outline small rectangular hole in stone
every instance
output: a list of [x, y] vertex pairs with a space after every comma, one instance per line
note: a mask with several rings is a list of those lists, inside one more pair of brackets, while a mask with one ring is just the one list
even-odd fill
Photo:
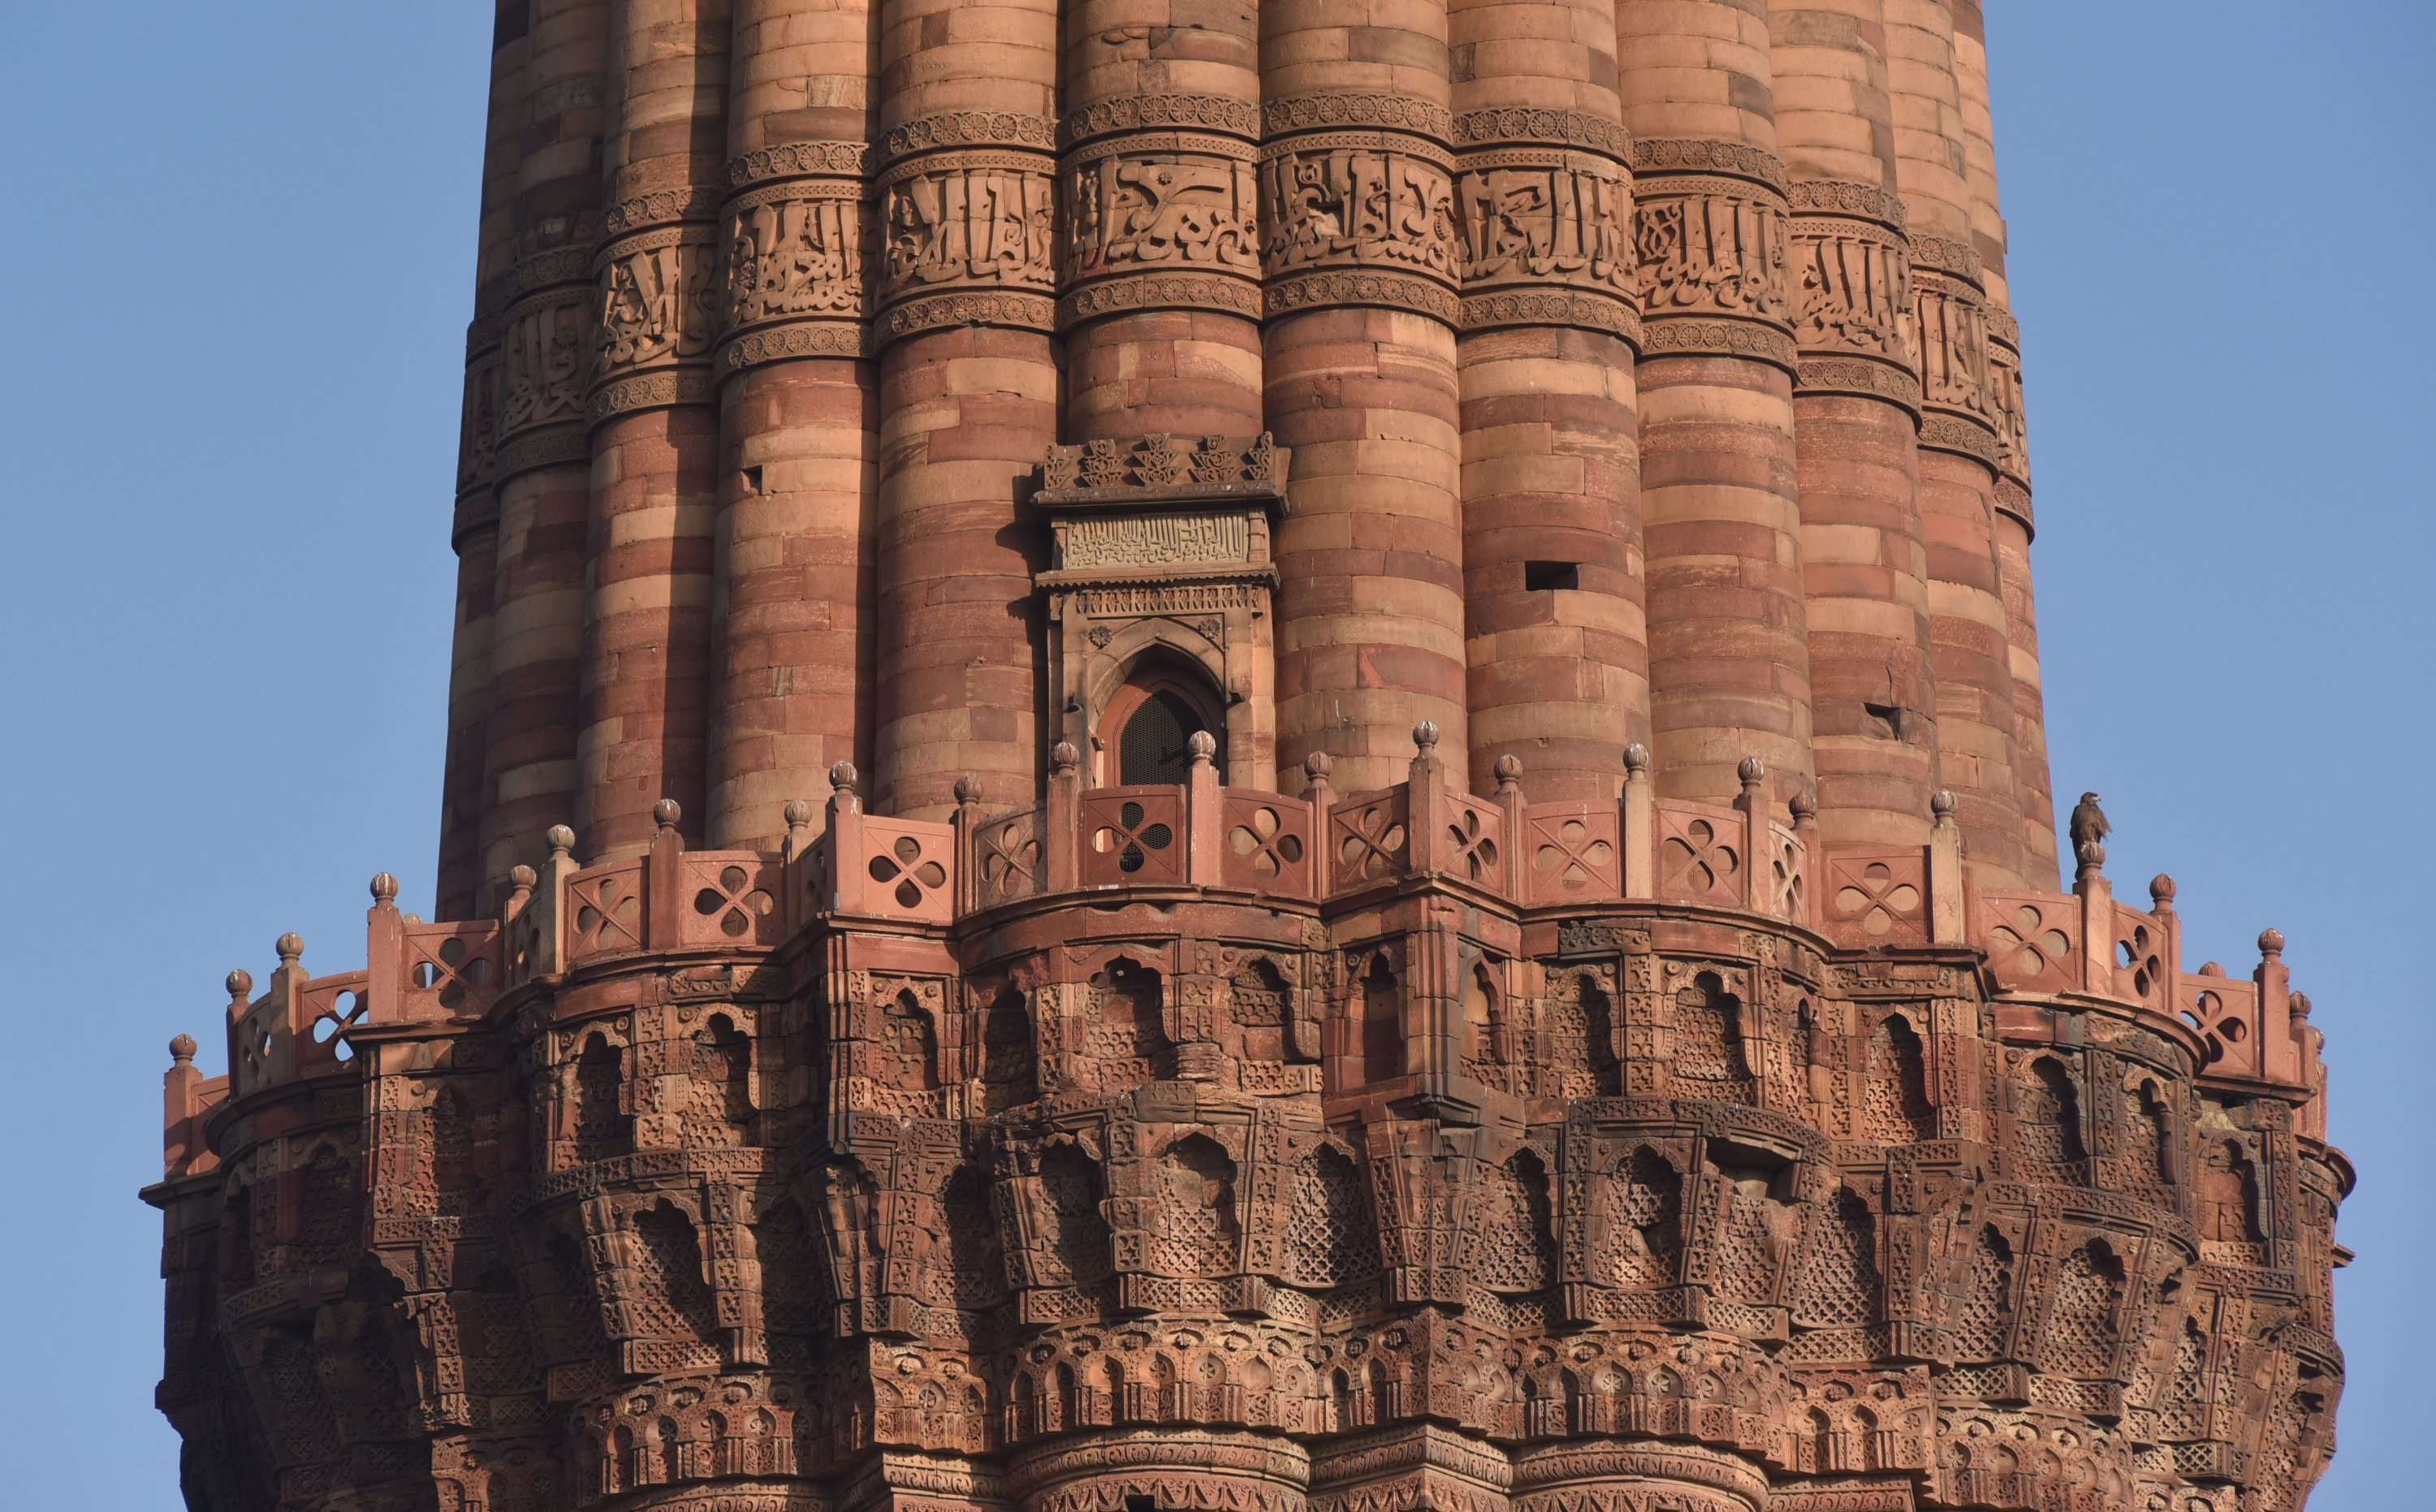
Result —
[[1524, 584], [1526, 591], [1577, 590], [1579, 586], [1579, 565], [1567, 562], [1530, 561], [1524, 564]]
[[763, 492], [763, 469], [759, 466], [752, 466], [741, 469], [741, 476], [744, 493], [749, 496], [757, 496]]

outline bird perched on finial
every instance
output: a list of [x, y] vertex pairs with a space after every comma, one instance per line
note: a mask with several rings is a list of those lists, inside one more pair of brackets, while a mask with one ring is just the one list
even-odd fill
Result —
[[2100, 807], [2099, 795], [2092, 791], [2084, 791], [2069, 816], [2068, 831], [2076, 855], [2085, 843], [2101, 843], [2111, 832], [2111, 826]]

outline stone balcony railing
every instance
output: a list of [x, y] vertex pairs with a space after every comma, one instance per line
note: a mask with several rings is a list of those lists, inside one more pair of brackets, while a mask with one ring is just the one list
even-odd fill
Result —
[[374, 878], [365, 969], [308, 978], [296, 935], [282, 935], [268, 992], [256, 999], [244, 970], [229, 976], [229, 1075], [205, 1079], [192, 1067], [193, 1042], [180, 1035], [165, 1090], [165, 1158], [172, 1177], [211, 1169], [204, 1123], [222, 1104], [301, 1080], [353, 1077], [348, 1036], [356, 1028], [480, 1019], [508, 990], [629, 958], [771, 953], [811, 925], [941, 933], [1000, 912], [1164, 890], [1322, 911], [1420, 886], [1447, 889], [1516, 914], [1547, 917], [1639, 906], [1756, 914], [1811, 933], [1836, 952], [1976, 951], [2000, 998], [1999, 1021], [2028, 1025], [2062, 1002], [2107, 1006], [2190, 1044], [2205, 1080], [2296, 1098], [2298, 1132], [2323, 1140], [2324, 1075], [2306, 997], [2290, 991], [2279, 931], [2260, 935], [2261, 962], [2244, 981], [2211, 964], [2184, 972], [2173, 879], [2155, 878], [2149, 911], [2116, 903], [2093, 845], [2069, 894], [1978, 889], [1968, 880], [1950, 796], [1939, 793], [1929, 843], [1916, 847], [1824, 847], [1808, 801], [1797, 798], [1783, 822], [1767, 811], [1758, 760], [1742, 764], [1743, 794], [1728, 807], [1656, 797], [1645, 751], [1630, 749], [1622, 794], [1614, 803], [1527, 803], [1512, 757], [1487, 799], [1452, 785], [1425, 724], [1408, 782], [1372, 792], [1334, 793], [1327, 756], [1311, 757], [1301, 797], [1219, 785], [1209, 738], [1196, 734], [1187, 783], [1086, 790], [1072, 747], [1060, 744], [1041, 805], [985, 814], [968, 779], [948, 822], [911, 821], [863, 813], [843, 763], [820, 829], [809, 802], [789, 805], [790, 836], [782, 851], [687, 851], [670, 802], [646, 855], [583, 867], [572, 859], [573, 831], [555, 827], [541, 867], [517, 867], [498, 919], [426, 924], [398, 912], [392, 876]]

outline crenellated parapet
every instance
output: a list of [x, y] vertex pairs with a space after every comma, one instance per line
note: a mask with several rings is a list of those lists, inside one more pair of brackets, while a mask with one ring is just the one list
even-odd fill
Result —
[[944, 823], [867, 814], [844, 766], [824, 810], [797, 802], [778, 852], [688, 850], [670, 804], [644, 856], [583, 866], [562, 827], [491, 920], [422, 924], [375, 878], [364, 971], [309, 977], [291, 935], [262, 996], [232, 975], [229, 1078], [200, 1079], [184, 1040], [165, 1084], [171, 1348], [161, 1401], [189, 1435], [189, 1476], [285, 1505], [373, 1504], [435, 1481], [464, 1505], [797, 1505], [953, 1493], [980, 1507], [1418, 1505], [1570, 1505], [1663, 1475], [1691, 1505], [2117, 1506], [2157, 1486], [2236, 1512], [2212, 1486], [2303, 1486], [2323, 1458], [2342, 1364], [2328, 1332], [2333, 1212], [2351, 1173], [2323, 1140], [2319, 1043], [2271, 930], [2250, 979], [2182, 971], [2171, 880], [2141, 911], [2114, 901], [2095, 853], [2069, 895], [1975, 888], [1941, 794], [1923, 847], [1827, 847], [1805, 803], [1774, 808], [1755, 760], [1732, 807], [1662, 798], [1637, 748], [1610, 803], [1533, 804], [1510, 757], [1487, 798], [1462, 791], [1423, 726], [1404, 783], [1341, 794], [1314, 756], [1301, 796], [1222, 785], [1205, 736], [1181, 787], [1092, 787], [1063, 747], [1038, 807], [992, 811], [971, 783]]

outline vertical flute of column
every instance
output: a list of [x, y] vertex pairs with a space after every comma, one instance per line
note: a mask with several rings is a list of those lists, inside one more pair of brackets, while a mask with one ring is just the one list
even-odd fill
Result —
[[593, 459], [580, 767], [583, 793], [576, 828], [587, 858], [639, 854], [657, 831], [652, 809], [663, 798], [679, 802], [689, 832], [701, 834], [711, 641], [710, 607], [719, 422], [709, 366], [716, 317], [716, 188], [723, 156], [728, 34], [727, 0], [611, 0], [610, 124], [602, 141], [607, 198], [601, 243], [594, 263], [598, 317], [589, 408]]
[[[1057, 318], [1066, 361], [1065, 437], [1102, 457], [1138, 455], [1135, 443], [1164, 435], [1194, 460], [1177, 482], [1233, 484], [1241, 475], [1219, 464], [1248, 454], [1262, 423], [1260, 256], [1256, 177], [1260, 130], [1259, 30], [1254, 8], [1204, 8], [1190, 0], [1075, 0], [1067, 8], [1059, 179], [1066, 230]], [[1130, 619], [1119, 595], [1052, 590], [1048, 595], [1048, 686], [1059, 734], [1075, 742], [1099, 781], [1118, 781], [1119, 756], [1105, 748], [1101, 724], [1112, 704], [1111, 685], [1158, 656], [1200, 666], [1225, 699], [1224, 780], [1263, 788], [1276, 782], [1273, 614], [1265, 585], [1206, 582], [1144, 588]], [[1265, 522], [1245, 533], [1246, 551], [1267, 562]], [[1165, 617], [1191, 599], [1216, 613], [1186, 620]], [[1071, 534], [1052, 565], [1074, 567]]]
[[1993, 886], [2024, 879], [2023, 821], [2015, 773], [2017, 740], [2008, 627], [1996, 545], [1997, 418], [1980, 258], [1975, 249], [1950, 12], [1945, 0], [1885, 0], [1887, 44], [1899, 182], [1911, 228], [1914, 343], [1924, 394], [1920, 446], [1921, 500], [1930, 582], [1932, 652], [1937, 685], [1940, 780], [1958, 798], [1957, 817], [1973, 870]]
[[1833, 844], [1925, 844], [1938, 775], [1927, 579], [1915, 451], [1921, 394], [1906, 339], [1910, 314], [1908, 242], [1897, 182], [1880, 0], [1775, 0], [1769, 10], [1777, 139], [1790, 180], [1798, 369], [1794, 403], [1820, 833]]
[[1464, 282], [1458, 356], [1470, 775], [1475, 791], [1490, 791], [1500, 757], [1521, 757], [1533, 797], [1590, 801], [1614, 798], [1623, 774], [1619, 751], [1649, 738], [1649, 696], [1634, 365], [1641, 325], [1630, 247], [1631, 191], [1615, 76], [1614, 0], [1527, 5], [1506, 0], [1453, 0], [1450, 12]]
[[1619, 8], [1619, 88], [1632, 142], [1637, 251], [1644, 328], [1638, 386], [1655, 753], [1662, 793], [1722, 802], [1739, 793], [1738, 764], [1748, 755], [1763, 757], [1780, 798], [1811, 786], [1810, 695], [1792, 402], [1794, 302], [1787, 275], [1788, 201], [1770, 113], [1768, 30], [1763, 9], [1732, 0], [1629, 0]]
[[2007, 233], [1998, 200], [1983, 18], [1978, 0], [1953, 0], [1956, 56], [1975, 248], [1979, 253], [1989, 303], [1991, 377], [1997, 408], [1998, 478], [1995, 493], [1997, 550], [2013, 682], [2016, 786], [2023, 813], [2027, 878], [2034, 886], [2052, 887], [2059, 881], [2056, 819], [2046, 743], [2029, 550], [2034, 530], [2018, 323], [2010, 311], [2006, 276]]
[[867, 356], [864, 175], [870, 135], [868, 0], [736, 0], [725, 182], [722, 339], [716, 354], [722, 439], [714, 614], [720, 643], [709, 720], [706, 839], [716, 848], [777, 848], [788, 800], [826, 791], [825, 773], [837, 760], [870, 766], [876, 632], [871, 503], [877, 487], [877, 368]]
[[525, 125], [524, 61], [528, 5], [499, 0], [495, 20], [477, 259], [475, 315], [467, 333], [467, 359], [451, 543], [459, 560], [433, 917], [447, 921], [476, 916], [481, 891], [480, 840], [486, 731], [491, 698], [490, 660], [497, 556], [498, 523], [496, 470], [501, 399], [500, 314], [513, 288], [519, 156]]
[[1278, 530], [1277, 666], [1279, 768], [1291, 770], [1315, 750], [1333, 756], [1337, 784], [1348, 790], [1387, 786], [1407, 776], [1416, 723], [1435, 721], [1459, 773], [1467, 747], [1455, 324], [1459, 315], [1460, 244], [1455, 230], [1446, 21], [1444, 1], [1274, 0], [1262, 8], [1264, 415], [1279, 443], [1292, 449], [1291, 505]]
[[1060, 169], [1070, 230], [1058, 317], [1067, 356], [1066, 433], [1070, 441], [1139, 440], [1149, 434], [1244, 436], [1261, 429], [1260, 291], [1254, 179], [1259, 126], [1258, 26], [1250, 9], [1202, 11], [1177, 0], [1074, 0], [1068, 12]]
[[526, 100], [515, 216], [515, 259], [502, 318], [500, 443], [494, 461], [498, 506], [489, 713], [486, 724], [480, 882], [487, 899], [512, 869], [541, 855], [545, 831], [574, 817], [579, 796], [576, 763], [590, 466], [583, 420], [592, 311], [591, 256], [600, 227], [600, 139], [608, 20], [607, 0], [533, 0], [526, 43]]
[[1041, 561], [1040, 532], [1018, 507], [1019, 487], [1054, 440], [1059, 377], [1050, 342], [1053, 318], [1053, 121], [1058, 63], [1055, 0], [881, 0], [880, 20], [882, 268], [877, 339], [881, 344], [878, 557], [879, 625], [874, 808], [931, 819], [952, 812], [959, 774], [976, 774], [987, 803], [1013, 806], [1039, 791], [1039, 619], [1033, 577]]

